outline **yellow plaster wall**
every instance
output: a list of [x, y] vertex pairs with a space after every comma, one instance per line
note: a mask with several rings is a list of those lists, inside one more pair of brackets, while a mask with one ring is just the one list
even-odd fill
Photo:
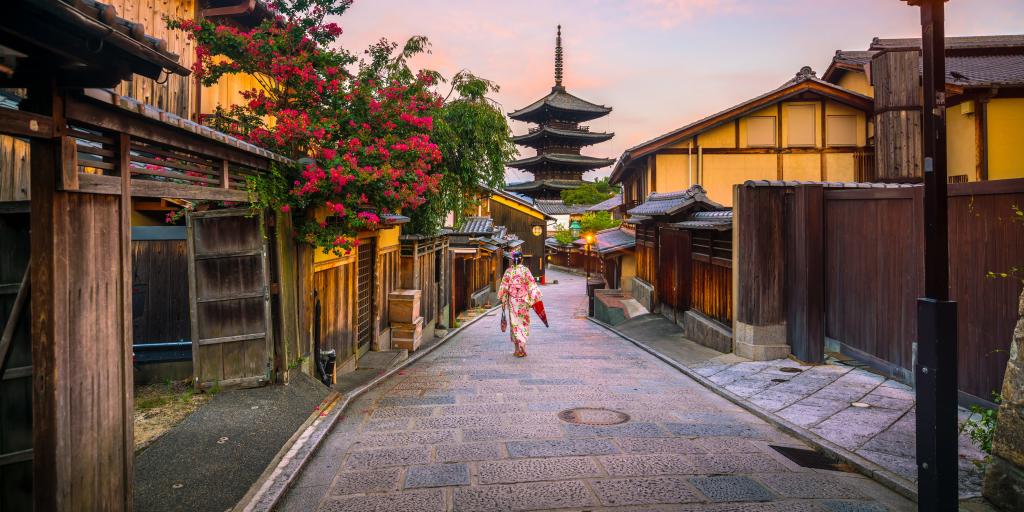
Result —
[[741, 184], [747, 180], [760, 179], [777, 179], [777, 173], [776, 154], [747, 154], [739, 155], [717, 154], [704, 154], [703, 180], [702, 184], [711, 199], [726, 206], [732, 206], [732, 188], [734, 184]]
[[873, 97], [873, 88], [867, 79], [866, 73], [857, 71], [845, 71], [840, 77], [837, 84], [841, 87], [869, 96]]
[[[789, 129], [789, 117], [791, 107], [798, 106], [812, 106], [814, 109], [814, 133], [815, 147], [822, 147], [820, 120], [821, 113], [820, 104], [816, 102], [783, 102], [782, 115], [782, 147], [789, 147], [788, 135]], [[800, 146], [803, 147], [812, 147], [810, 146]]]
[[783, 154], [783, 179], [788, 180], [811, 181], [821, 181], [821, 156], [818, 154]]
[[[691, 158], [687, 155], [663, 154], [658, 154], [656, 157], [657, 161], [655, 190], [659, 192], [668, 192], [681, 190], [685, 190], [691, 186], [690, 169], [688, 162]], [[695, 177], [696, 171], [696, 155], [692, 155], [692, 172]]]
[[[751, 117], [768, 117], [777, 118], [777, 107], [773, 105], [760, 110], [759, 110], [741, 118], [739, 123], [740, 135], [740, 147], [744, 148], [748, 147], [747, 130], [747, 120]], [[776, 143], [778, 139], [778, 135], [776, 132]], [[777, 127], [777, 119], [775, 119], [775, 124]]]
[[988, 178], [992, 180], [1024, 177], [1024, 98], [993, 98], [988, 105]]
[[867, 118], [863, 112], [849, 106], [833, 101], [826, 101], [826, 115], [854, 115], [857, 119], [856, 136], [857, 134], [857, 146], [867, 146], [867, 132], [866, 128]]
[[826, 181], [849, 182], [856, 181], [855, 160], [853, 154], [849, 153], [825, 153], [826, 163]]
[[736, 147], [735, 140], [735, 123], [730, 121], [722, 125], [701, 133], [698, 136], [698, 141], [700, 146], [706, 148], [732, 148]]
[[970, 101], [947, 109], [946, 121], [947, 125], [947, 172], [949, 176], [967, 174], [969, 182], [978, 180], [977, 172], [976, 133], [976, 115], [971, 108], [974, 103]]
[[396, 226], [379, 230], [378, 235], [378, 240], [377, 244], [378, 250], [398, 245], [400, 244], [399, 238], [400, 234], [400, 230], [399, 226]]

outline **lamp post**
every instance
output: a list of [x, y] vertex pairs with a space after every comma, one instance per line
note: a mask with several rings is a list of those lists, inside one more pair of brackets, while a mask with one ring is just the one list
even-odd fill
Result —
[[910, 6], [920, 6], [922, 33], [921, 41], [923, 72], [922, 150], [924, 173], [925, 297], [918, 299], [918, 323], [917, 362], [915, 368], [916, 400], [916, 450], [919, 480], [918, 511], [958, 511], [957, 354], [957, 304], [949, 298], [948, 235], [945, 103], [944, 0], [906, 0]]
[[585, 234], [586, 247], [586, 252], [585, 250], [586, 258], [585, 263], [586, 277], [589, 283], [590, 271], [590, 248], [594, 241], [594, 236], [590, 233]]

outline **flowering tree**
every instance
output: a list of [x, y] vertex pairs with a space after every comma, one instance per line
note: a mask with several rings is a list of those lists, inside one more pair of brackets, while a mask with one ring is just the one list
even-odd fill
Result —
[[261, 87], [240, 92], [247, 103], [218, 110], [217, 128], [300, 162], [296, 168], [277, 168], [269, 175], [250, 180], [255, 206], [299, 211], [298, 234], [304, 241], [340, 252], [353, 248], [357, 231], [378, 227], [382, 214], [415, 210], [436, 194], [442, 177], [436, 168], [443, 158], [437, 144], [432, 141], [435, 117], [444, 102], [432, 89], [439, 76], [431, 72], [411, 72], [406, 63], [409, 57], [425, 49], [425, 38], [412, 38], [396, 56], [397, 46], [384, 40], [368, 49], [360, 60], [334, 43], [342, 29], [326, 18], [343, 14], [352, 2], [332, 0], [272, 0], [268, 6], [277, 15], [248, 31], [207, 21], [169, 20], [170, 27], [185, 30], [196, 42], [197, 60], [192, 72], [206, 85], [212, 85], [225, 75], [244, 73], [255, 77]]

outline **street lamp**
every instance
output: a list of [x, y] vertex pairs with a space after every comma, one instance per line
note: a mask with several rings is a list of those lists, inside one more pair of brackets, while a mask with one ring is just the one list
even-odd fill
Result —
[[586, 244], [586, 248], [585, 252], [586, 256], [585, 265], [586, 277], [589, 283], [590, 271], [590, 265], [589, 260], [591, 259], [590, 254], [590, 248], [594, 241], [594, 237], [592, 233], [587, 233], [584, 238]]
[[577, 220], [573, 220], [569, 226], [571, 233], [574, 238], [578, 238], [580, 234], [582, 228], [581, 223]]

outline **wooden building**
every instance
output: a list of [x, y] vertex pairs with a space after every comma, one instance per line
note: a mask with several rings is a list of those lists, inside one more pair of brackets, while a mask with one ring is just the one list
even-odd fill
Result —
[[553, 216], [547, 214], [533, 201], [521, 196], [498, 190], [488, 190], [487, 202], [489, 214], [495, 225], [503, 227], [509, 236], [522, 242], [518, 247], [524, 257], [524, 264], [529, 268], [535, 277], [543, 280], [546, 268], [545, 243], [548, 233], [548, 225], [554, 220]]
[[[946, 119], [948, 180], [952, 183], [1017, 178], [1024, 177], [1024, 168], [1019, 164], [1024, 157], [1024, 148], [1020, 134], [1024, 129], [1024, 35], [946, 37]], [[921, 178], [920, 123], [921, 94], [920, 75], [920, 39], [894, 39], [874, 38], [865, 51], [837, 51], [823, 77], [827, 81], [874, 98], [874, 113], [877, 179], [891, 181], [913, 181]]]
[[561, 26], [556, 37], [554, 84], [549, 94], [529, 105], [509, 114], [510, 119], [538, 125], [524, 134], [513, 137], [513, 141], [520, 145], [535, 149], [537, 154], [509, 162], [508, 166], [533, 174], [533, 181], [508, 185], [505, 190], [526, 195], [536, 199], [560, 200], [560, 191], [578, 187], [584, 183], [582, 177], [584, 172], [608, 166], [613, 163], [612, 159], [594, 157], [581, 154], [581, 148], [609, 140], [613, 137], [613, 133], [592, 132], [589, 127], [579, 124], [600, 118], [610, 113], [611, 108], [586, 101], [569, 93], [563, 85], [563, 53], [561, 41]]
[[727, 206], [733, 204], [733, 186], [752, 179], [843, 181], [861, 181], [874, 175], [869, 123], [874, 104], [869, 96], [817, 78], [811, 68], [805, 67], [790, 80], [778, 88], [626, 150], [618, 160], [610, 177], [610, 183], [623, 185], [623, 205], [626, 210], [636, 207], [650, 194], [684, 190], [694, 185], [702, 186], [711, 200]]
[[469, 309], [495, 303], [499, 280], [505, 268], [503, 257], [505, 249], [513, 250], [523, 243], [517, 240], [514, 244], [506, 240], [504, 228], [496, 225], [490, 217], [467, 217], [460, 226], [449, 233], [451, 266], [451, 301], [449, 325], [455, 325], [458, 316]]
[[420, 312], [423, 319], [423, 338], [432, 339], [437, 328], [448, 326], [449, 318], [450, 298], [452, 294], [453, 283], [451, 277], [451, 253], [449, 249], [449, 238], [447, 234], [440, 234], [433, 236], [401, 235], [400, 269], [399, 276], [401, 289], [410, 290], [417, 290], [421, 292]]
[[[0, 407], [6, 412], [0, 422], [0, 472], [3, 476], [0, 505], [5, 510], [129, 510], [132, 506], [133, 413], [132, 358], [133, 315], [131, 225], [132, 197], [246, 202], [249, 194], [240, 186], [245, 176], [266, 171], [278, 156], [155, 108], [92, 87], [111, 87], [137, 76], [164, 82], [167, 74], [188, 74], [165, 43], [146, 35], [142, 27], [119, 17], [103, 3], [27, 0], [9, 5], [0, 21], [0, 45], [8, 52], [0, 87], [25, 89], [25, 98], [16, 109], [0, 108], [0, 133], [30, 140], [30, 200], [2, 203], [0, 285], [4, 339], [0, 340]], [[194, 220], [190, 254], [197, 297], [210, 299], [193, 304], [192, 330], [199, 333], [201, 366], [218, 380], [270, 378], [274, 365], [274, 319], [267, 307], [274, 278], [267, 265], [259, 216], [235, 217], [226, 215]], [[243, 258], [254, 272], [219, 274], [219, 263]], [[158, 171], [145, 166], [156, 154], [164, 158]], [[233, 236], [212, 239], [202, 234], [221, 229]]]
[[574, 242], [576, 252], [580, 254], [583, 264], [583, 270], [592, 274], [600, 274], [604, 277], [606, 288], [627, 291], [631, 290], [636, 267], [635, 262], [634, 248], [636, 244], [635, 231], [632, 225], [625, 225], [599, 231], [593, 234], [593, 242], [589, 244], [584, 237]]

